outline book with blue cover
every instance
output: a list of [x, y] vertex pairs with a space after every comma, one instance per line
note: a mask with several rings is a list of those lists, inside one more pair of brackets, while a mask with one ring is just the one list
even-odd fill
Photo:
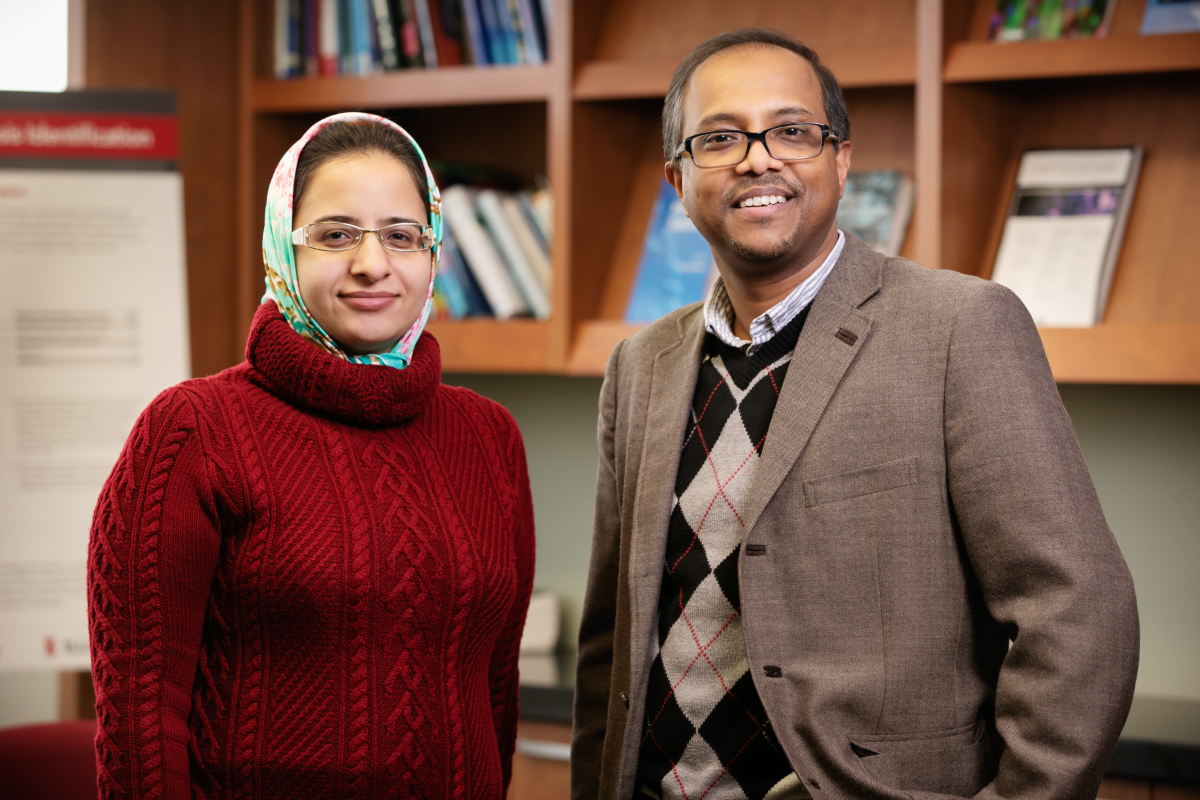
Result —
[[1149, 0], [1145, 8], [1140, 30], [1141, 35], [1180, 33], [1200, 31], [1200, 0]]
[[714, 272], [714, 261], [708, 244], [687, 216], [673, 186], [664, 180], [660, 185], [638, 265], [634, 285], [625, 314], [625, 321], [631, 323], [650, 322], [684, 305], [703, 300]]

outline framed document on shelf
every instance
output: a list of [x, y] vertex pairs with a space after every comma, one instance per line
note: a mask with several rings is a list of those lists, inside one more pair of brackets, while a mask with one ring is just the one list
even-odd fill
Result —
[[990, 279], [1013, 290], [1025, 304], [1036, 323], [1042, 327], [1088, 327], [1102, 321], [1142, 159], [1141, 147], [1109, 149], [1033, 150], [1025, 152], [1021, 158], [1007, 216]]
[[182, 184], [176, 165], [177, 133], [173, 94], [157, 92], [0, 93], [0, 509], [0, 669], [86, 669], [89, 664], [85, 571], [89, 528], [97, 497], [140, 411], [162, 390], [189, 377]]

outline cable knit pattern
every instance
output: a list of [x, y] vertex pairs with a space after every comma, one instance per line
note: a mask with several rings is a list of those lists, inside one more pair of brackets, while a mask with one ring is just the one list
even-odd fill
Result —
[[468, 391], [440, 385], [440, 355], [435, 338], [423, 335], [406, 370], [350, 364], [302, 340], [269, 302], [256, 313], [244, 364], [208, 378], [186, 382], [160, 395], [140, 418], [97, 504], [89, 548], [89, 612], [96, 688], [98, 781], [102, 798], [502, 798], [510, 776], [517, 715], [517, 653], [534, 571], [533, 519], [524, 451], [515, 423], [501, 407]]

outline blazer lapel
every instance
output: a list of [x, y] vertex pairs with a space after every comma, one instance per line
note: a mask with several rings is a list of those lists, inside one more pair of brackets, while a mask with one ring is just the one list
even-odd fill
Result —
[[697, 310], [679, 319], [679, 338], [658, 352], [654, 362], [637, 478], [630, 553], [631, 645], [631, 689], [635, 693], [644, 675], [659, 595], [668, 528], [680, 455], [698, 373], [705, 330], [702, 309]]
[[865, 343], [872, 324], [871, 316], [858, 308], [881, 287], [883, 257], [858, 240], [848, 235], [842, 254], [815, 298], [797, 344], [771, 421], [746, 511], [746, 531], [750, 531], [803, 450], [847, 369]]

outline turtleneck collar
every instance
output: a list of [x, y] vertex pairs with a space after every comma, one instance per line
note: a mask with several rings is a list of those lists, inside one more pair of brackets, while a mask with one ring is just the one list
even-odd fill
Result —
[[246, 358], [252, 368], [250, 375], [255, 383], [297, 407], [361, 427], [385, 427], [400, 424], [423, 410], [439, 385], [441, 372], [440, 349], [436, 339], [427, 333], [419, 339], [407, 369], [399, 370], [391, 367], [352, 363], [322, 350], [297, 334], [272, 301], [259, 306], [254, 317], [246, 347]]

